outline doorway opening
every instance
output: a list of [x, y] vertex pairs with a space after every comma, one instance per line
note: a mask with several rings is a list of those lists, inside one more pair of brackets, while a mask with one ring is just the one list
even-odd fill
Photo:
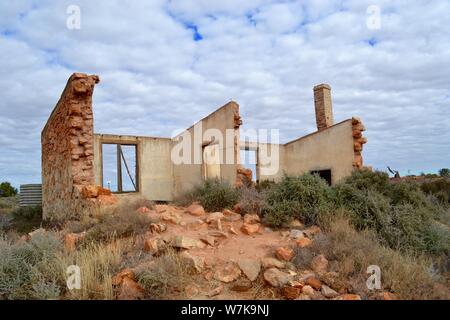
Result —
[[322, 178], [323, 179], [327, 182], [327, 184], [331, 186], [332, 182], [332, 176], [331, 169], [328, 169], [324, 170], [316, 170], [309, 172], [314, 175], [315, 174]]
[[137, 192], [139, 191], [138, 176], [137, 145], [133, 144], [114, 144], [104, 143], [102, 146], [102, 186], [109, 189], [115, 193], [124, 193]]
[[257, 182], [257, 149], [244, 148], [240, 150], [240, 155], [241, 165], [246, 168], [251, 170], [252, 172], [252, 180], [253, 182]]

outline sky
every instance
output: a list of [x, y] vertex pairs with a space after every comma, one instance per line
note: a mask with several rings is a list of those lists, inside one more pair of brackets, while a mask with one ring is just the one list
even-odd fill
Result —
[[99, 75], [101, 80], [94, 92], [94, 126], [97, 133], [157, 136], [172, 136], [174, 130], [184, 129], [232, 99], [239, 103], [244, 124], [242, 129], [279, 129], [282, 143], [316, 131], [312, 87], [325, 82], [331, 85], [335, 123], [359, 115], [367, 129], [365, 136], [369, 139], [363, 150], [364, 163], [384, 171], [388, 165], [404, 174], [436, 171], [450, 165], [450, 0], [341, 1], [203, 0], [157, 0], [137, 1], [111, 0], [49, 1], [2, 0], [0, 7], [0, 181], [9, 180], [16, 186], [23, 183], [40, 183], [40, 134], [70, 75], [75, 71]]

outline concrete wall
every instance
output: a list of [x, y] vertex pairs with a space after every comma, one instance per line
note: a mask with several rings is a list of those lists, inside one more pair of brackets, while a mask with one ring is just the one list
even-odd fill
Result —
[[[331, 169], [332, 173], [332, 184], [351, 174], [352, 170], [356, 167], [354, 150], [355, 146], [354, 129], [354, 125], [352, 125], [352, 118], [337, 124], [284, 144], [273, 144], [249, 142], [240, 142], [240, 149], [248, 148], [257, 151], [257, 180], [261, 181], [265, 180], [278, 181], [281, 179], [284, 173], [291, 175], [299, 175], [310, 171]], [[279, 163], [278, 170], [269, 174], [263, 174], [264, 159], [271, 159], [275, 162], [277, 157], [271, 157], [271, 152], [279, 152], [278, 163]]]
[[125, 144], [136, 144], [137, 148], [138, 178], [138, 192], [117, 194], [118, 198], [129, 197], [144, 197], [151, 200], [169, 201], [173, 199], [173, 166], [170, 158], [172, 143], [171, 139], [167, 138], [132, 136], [126, 136], [99, 134], [95, 134], [94, 139], [94, 171], [96, 184], [102, 185], [102, 143]]
[[320, 170], [331, 169], [332, 175], [332, 184], [336, 183], [341, 179], [351, 174], [353, 169], [354, 157], [354, 143], [352, 133], [352, 120], [350, 119], [340, 123], [290, 142], [284, 145], [285, 160], [283, 169], [287, 174], [296, 175], [315, 170]]
[[[219, 151], [221, 160], [220, 171], [221, 179], [228, 182], [232, 185], [236, 182], [236, 167], [239, 157], [239, 127], [241, 124], [239, 113], [239, 105], [234, 102], [230, 102], [215, 111], [173, 139], [174, 149], [175, 154], [183, 154], [178, 152], [178, 146], [190, 139], [188, 145], [192, 145], [191, 154], [183, 163], [173, 163], [174, 195], [178, 195], [198, 184], [202, 182], [204, 178], [204, 170], [202, 162], [202, 151], [203, 147], [209, 144], [220, 143]], [[217, 129], [223, 138], [222, 142], [216, 138], [204, 135], [208, 129]], [[227, 129], [231, 129], [227, 132], [233, 134], [226, 136]]]
[[279, 181], [283, 175], [283, 171], [285, 167], [286, 156], [285, 155], [285, 146], [281, 144], [261, 143], [257, 142], [248, 142], [240, 141], [240, 150], [256, 150], [256, 177], [257, 181], [269, 180], [274, 181]]
[[94, 86], [99, 81], [98, 76], [75, 73], [70, 77], [60, 98], [49, 118], [41, 134], [42, 154], [42, 175], [43, 219], [48, 220], [64, 220], [70, 218], [76, 218], [91, 209], [92, 202], [86, 201], [81, 194], [81, 188], [94, 184], [93, 163], [93, 130], [92, 97]]

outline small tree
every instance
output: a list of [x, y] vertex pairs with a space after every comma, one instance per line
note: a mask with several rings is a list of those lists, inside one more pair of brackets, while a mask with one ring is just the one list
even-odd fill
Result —
[[2, 182], [0, 185], [0, 197], [11, 197], [16, 195], [18, 191], [17, 190], [17, 189], [12, 186], [9, 182]]
[[450, 177], [450, 169], [448, 168], [443, 168], [439, 170], [439, 175], [442, 177]]

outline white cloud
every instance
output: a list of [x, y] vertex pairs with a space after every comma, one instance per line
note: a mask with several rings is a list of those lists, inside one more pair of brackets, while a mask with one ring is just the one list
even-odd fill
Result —
[[[94, 92], [95, 128], [97, 132], [162, 136], [170, 136], [174, 129], [185, 127], [232, 99], [240, 104], [245, 128], [280, 128], [282, 141], [287, 141], [315, 130], [312, 88], [316, 83], [331, 83], [336, 122], [355, 115], [360, 116], [366, 125], [369, 141], [364, 150], [365, 162], [382, 169], [389, 165], [406, 173], [408, 169], [419, 171], [436, 170], [442, 167], [450, 167], [450, 94], [448, 90], [450, 75], [446, 67], [450, 56], [450, 29], [446, 27], [450, 9], [450, 2], [443, 0], [414, 2], [406, 1], [291, 1], [251, 0], [212, 1], [208, 0], [136, 1], [76, 1], [81, 9], [81, 30], [66, 29], [67, 7], [72, 1], [44, 1], [0, 2], [0, 89], [2, 96], [0, 103], [0, 180], [12, 180], [15, 184], [40, 180], [40, 133], [70, 74], [75, 71], [99, 74], [101, 79]], [[380, 31], [366, 28], [367, 5], [378, 4], [382, 11]]]

